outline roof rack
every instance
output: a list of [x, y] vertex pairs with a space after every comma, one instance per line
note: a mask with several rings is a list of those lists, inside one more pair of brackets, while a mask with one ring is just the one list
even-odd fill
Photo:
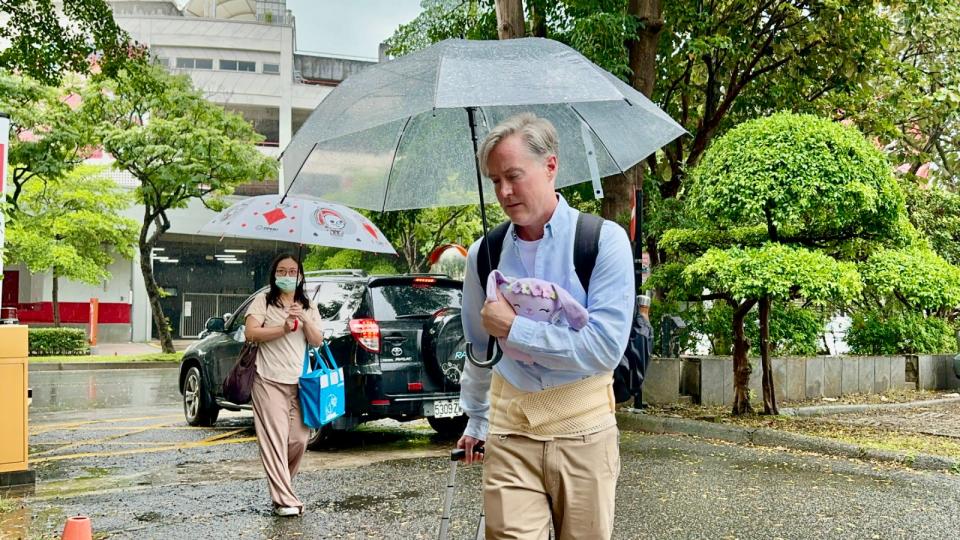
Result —
[[342, 275], [356, 277], [365, 277], [368, 275], [365, 271], [358, 269], [333, 269], [331, 270], [317, 270], [304, 272], [305, 276], [337, 275]]

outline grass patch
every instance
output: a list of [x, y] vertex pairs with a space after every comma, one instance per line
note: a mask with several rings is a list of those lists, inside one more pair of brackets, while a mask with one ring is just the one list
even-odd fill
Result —
[[[917, 432], [907, 429], [898, 429], [842, 423], [823, 417], [766, 416], [758, 414], [743, 416], [732, 416], [729, 406], [671, 405], [659, 407], [651, 407], [649, 413], [661, 416], [678, 417], [755, 428], [765, 428], [829, 439], [857, 445], [867, 448], [905, 453], [909, 456], [920, 454], [930, 454], [960, 460], [960, 439]], [[860, 404], [883, 404], [930, 400], [943, 397], [949, 393], [911, 390], [899, 390], [883, 394], [845, 396], [836, 401], [785, 402], [780, 404], [781, 408], [814, 405]], [[754, 411], [762, 411], [762, 403], [753, 403]]]
[[19, 504], [15, 501], [9, 498], [5, 498], [0, 494], [0, 514], [5, 514], [11, 512], [20, 508]]
[[862, 426], [841, 425], [814, 419], [803, 419], [784, 417], [755, 417], [751, 418], [730, 419], [731, 423], [756, 427], [766, 427], [783, 431], [836, 440], [869, 448], [911, 454], [931, 454], [960, 460], [960, 440], [948, 437]]
[[[851, 394], [842, 396], [838, 398], [826, 398], [814, 400], [792, 401], [778, 400], [779, 409], [814, 406], [859, 405], [877, 405], [923, 401], [958, 396], [955, 391], [902, 390], [893, 390], [880, 394]], [[663, 416], [679, 417], [702, 420], [721, 421], [732, 418], [731, 407], [726, 405], [708, 406], [692, 404], [673, 404], [662, 406], [650, 406], [650, 413]], [[761, 400], [754, 399], [750, 401], [756, 413], [763, 412], [763, 404]]]
[[158, 352], [156, 353], [151, 353], [132, 355], [101, 355], [79, 356], [54, 356], [32, 357], [28, 358], [30, 363], [105, 363], [128, 362], [178, 362], [182, 356], [182, 352], [171, 353], [167, 354]]

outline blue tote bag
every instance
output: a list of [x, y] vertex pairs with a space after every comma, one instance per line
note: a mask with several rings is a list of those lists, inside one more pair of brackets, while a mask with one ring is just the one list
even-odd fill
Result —
[[[299, 379], [299, 396], [304, 424], [311, 428], [317, 429], [327, 424], [345, 413], [345, 387], [343, 377], [343, 369], [337, 365], [328, 345], [324, 343], [321, 349], [308, 347], [305, 353], [302, 373]], [[310, 358], [312, 352], [317, 360], [317, 367], [312, 369]]]

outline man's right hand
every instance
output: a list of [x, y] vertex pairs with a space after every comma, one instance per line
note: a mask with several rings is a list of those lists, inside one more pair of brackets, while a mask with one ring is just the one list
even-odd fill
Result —
[[475, 449], [483, 446], [484, 441], [464, 434], [457, 442], [457, 448], [465, 450], [466, 454], [464, 461], [467, 464], [471, 464], [475, 462], [482, 462], [484, 455], [482, 452], [475, 451]]

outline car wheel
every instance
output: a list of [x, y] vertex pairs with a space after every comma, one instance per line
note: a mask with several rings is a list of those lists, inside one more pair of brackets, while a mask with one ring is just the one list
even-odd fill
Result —
[[192, 426], [212, 426], [217, 420], [219, 413], [219, 408], [210, 398], [209, 393], [199, 367], [193, 365], [188, 371], [184, 381], [183, 392], [183, 400], [184, 412], [187, 423]]
[[427, 418], [430, 425], [440, 436], [447, 438], [459, 438], [463, 433], [466, 427], [468, 419], [467, 415], [462, 415], [452, 418], [443, 418], [429, 417]]
[[442, 311], [427, 323], [422, 346], [422, 352], [425, 362], [425, 367], [438, 383], [442, 384], [446, 391], [458, 391], [466, 357], [464, 337], [459, 309], [448, 309]]
[[309, 438], [307, 444], [307, 449], [312, 450], [320, 450], [328, 448], [332, 438], [333, 429], [328, 424], [318, 429], [311, 428]]

